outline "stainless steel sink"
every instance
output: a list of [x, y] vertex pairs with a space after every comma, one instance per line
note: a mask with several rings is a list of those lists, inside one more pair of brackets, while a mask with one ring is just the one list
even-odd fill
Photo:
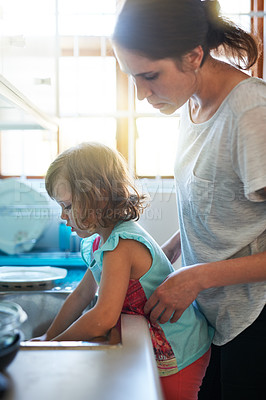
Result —
[[[24, 340], [21, 344], [21, 347], [27, 349], [33, 348], [46, 349], [53, 347], [59, 348], [78, 349], [104, 347], [117, 345], [121, 343], [120, 329], [116, 327], [111, 330], [108, 336], [104, 337], [96, 338], [87, 342], [30, 342], [27, 340], [44, 334], [57, 314], [69, 293], [69, 291], [52, 291], [12, 291], [0, 292], [0, 301], [2, 300], [14, 302], [20, 305], [27, 314], [28, 318], [21, 327], [24, 336]], [[96, 299], [89, 305], [88, 309], [94, 306]]]

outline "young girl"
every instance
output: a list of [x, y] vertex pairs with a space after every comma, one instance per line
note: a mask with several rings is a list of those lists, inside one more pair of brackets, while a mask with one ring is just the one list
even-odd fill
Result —
[[[62, 208], [62, 218], [83, 239], [81, 252], [88, 269], [79, 285], [69, 296], [52, 324], [42, 339], [47, 340], [88, 340], [94, 337], [106, 335], [111, 328], [118, 322], [121, 312], [144, 315], [144, 305], [157, 286], [164, 281], [174, 269], [159, 246], [145, 230], [136, 222], [144, 208], [144, 196], [140, 196], [130, 181], [124, 160], [118, 153], [103, 145], [95, 143], [84, 143], [59, 155], [49, 167], [46, 178], [46, 188], [49, 196], [57, 201]], [[184, 312], [180, 319], [175, 323], [167, 323], [162, 325], [158, 322], [149, 325], [155, 355], [166, 399], [197, 399], [197, 394], [208, 364], [210, 355], [210, 347], [213, 331], [195, 305], [191, 305]], [[94, 297], [98, 286], [99, 290], [97, 304], [88, 311], [81, 314]]]

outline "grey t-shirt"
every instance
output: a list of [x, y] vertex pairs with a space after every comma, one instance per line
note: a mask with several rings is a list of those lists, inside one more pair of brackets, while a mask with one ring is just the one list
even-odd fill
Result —
[[[266, 186], [266, 82], [256, 78], [248, 78], [237, 85], [226, 98], [211, 119], [204, 123], [195, 124], [190, 120], [188, 104], [183, 107], [181, 116], [180, 131], [175, 168], [175, 174], [179, 221], [181, 230], [182, 264], [184, 266], [244, 256], [266, 251], [266, 197], [257, 192]], [[214, 343], [218, 345], [224, 344], [232, 339], [252, 323], [257, 317], [266, 303], [266, 282], [255, 283], [207, 289], [200, 293], [197, 299], [200, 307], [209, 321], [216, 329]]]

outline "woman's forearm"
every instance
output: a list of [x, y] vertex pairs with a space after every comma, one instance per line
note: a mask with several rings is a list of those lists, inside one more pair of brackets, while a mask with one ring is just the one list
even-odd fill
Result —
[[144, 309], [145, 313], [150, 315], [151, 322], [154, 323], [160, 316], [160, 322], [165, 323], [171, 318], [171, 322], [176, 322], [180, 317], [184, 311], [197, 297], [200, 292], [210, 288], [255, 282], [266, 281], [266, 251], [255, 255], [244, 257], [202, 264], [198, 264], [181, 268], [169, 275], [167, 279], [160, 285], [150, 297], [147, 302]]
[[195, 268], [195, 274], [200, 285], [200, 291], [208, 288], [232, 285], [244, 283], [258, 282], [266, 280], [266, 252], [262, 252], [254, 255], [238, 258], [231, 259], [198, 265]]

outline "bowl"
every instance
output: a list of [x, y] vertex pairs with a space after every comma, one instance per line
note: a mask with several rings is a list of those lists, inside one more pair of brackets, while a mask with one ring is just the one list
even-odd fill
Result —
[[21, 340], [22, 340], [22, 335], [19, 331], [14, 335], [12, 343], [8, 345], [1, 347], [0, 350], [0, 371], [3, 371], [14, 359], [19, 349]]
[[20, 305], [14, 302], [8, 301], [0, 301], [0, 341], [1, 343], [2, 338], [13, 333], [17, 328], [19, 328], [22, 323], [27, 320], [27, 315]]
[[5, 375], [0, 372], [0, 399], [2, 399], [5, 393], [6, 393], [10, 386], [9, 380]]
[[12, 302], [6, 301], [0, 301], [0, 372], [4, 369], [12, 362], [16, 355], [19, 349], [22, 338], [22, 334], [18, 329], [27, 318], [27, 315], [20, 305]]

